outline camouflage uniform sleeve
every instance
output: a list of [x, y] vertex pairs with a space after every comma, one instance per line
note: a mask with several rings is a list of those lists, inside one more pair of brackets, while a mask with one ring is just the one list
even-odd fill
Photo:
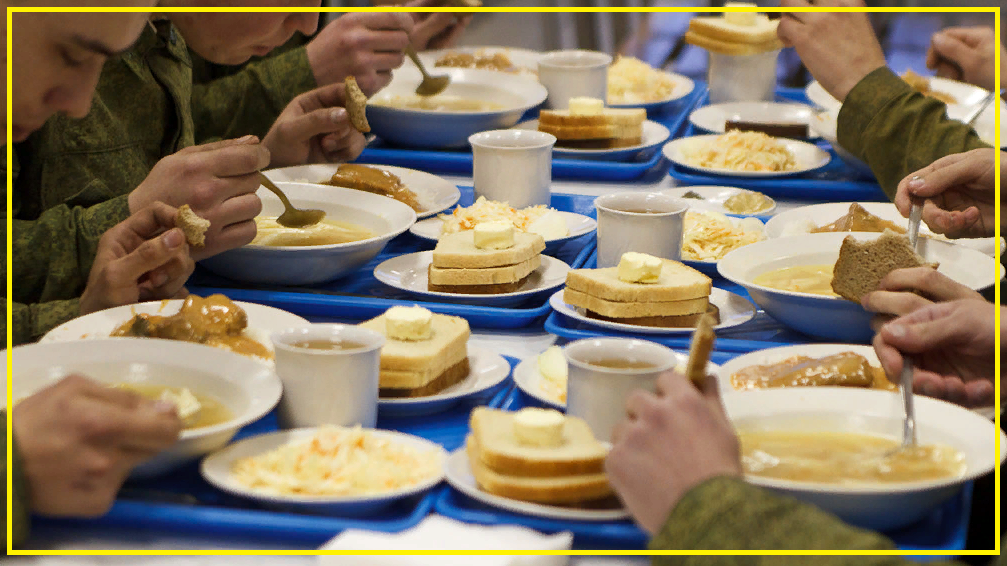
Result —
[[[11, 519], [12, 545], [16, 547], [22, 544], [27, 537], [30, 527], [27, 500], [27, 494], [25, 481], [20, 463], [20, 457], [18, 452], [16, 439], [13, 439], [12, 448], [12, 460], [9, 465], [12, 472], [12, 490], [10, 494], [11, 508]], [[3, 439], [4, 444], [5, 469], [7, 464], [6, 457], [6, 430]], [[6, 411], [0, 412], [6, 429]], [[5, 539], [7, 531], [5, 527], [4, 532]], [[3, 476], [6, 478], [6, 468]]]
[[859, 157], [869, 165], [886, 194], [893, 200], [899, 182], [909, 174], [926, 166], [944, 156], [990, 146], [981, 140], [972, 128], [960, 122], [945, 118], [946, 104], [918, 93], [886, 67], [877, 70], [868, 75], [851, 90], [844, 103], [838, 117], [838, 140], [840, 145]]
[[[124, 195], [87, 208], [58, 205], [43, 212], [38, 218], [31, 220], [17, 220], [19, 195], [15, 190], [12, 196], [15, 218], [9, 228], [12, 236], [12, 291], [12, 332], [14, 345], [36, 340], [56, 326], [79, 315], [79, 296], [85, 287], [101, 236], [105, 231], [129, 216], [128, 196]], [[16, 156], [11, 169], [15, 180], [19, 171]], [[6, 230], [7, 216], [5, 209], [2, 221]]]
[[[808, 549], [888, 550], [895, 548], [889, 540], [875, 533], [850, 527], [831, 514], [793, 499], [775, 495], [737, 479], [721, 477], [709, 480], [689, 491], [672, 512], [662, 530], [650, 541], [650, 550], [702, 550], [725, 549], [735, 550]], [[765, 564], [803, 566], [808, 559], [803, 556], [759, 557], [710, 556], [704, 557], [674, 556], [653, 556], [654, 566], [691, 565]], [[816, 563], [840, 566], [900, 566], [914, 563], [897, 556], [846, 556], [816, 558]]]
[[248, 64], [235, 73], [192, 86], [192, 111], [197, 143], [206, 143], [213, 140], [235, 138], [251, 134], [263, 137], [286, 106], [298, 95], [318, 87], [308, 61], [306, 51], [302, 46]]

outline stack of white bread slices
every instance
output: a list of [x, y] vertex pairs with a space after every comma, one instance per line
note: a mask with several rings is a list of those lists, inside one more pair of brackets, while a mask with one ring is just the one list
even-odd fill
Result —
[[[719, 16], [706, 16], [694, 17], [690, 22], [689, 28], [684, 38], [687, 43], [698, 46], [712, 52], [726, 55], [747, 56], [774, 51], [784, 46], [777, 36], [778, 21], [769, 19], [766, 15], [750, 11], [743, 12], [726, 12]], [[724, 7], [755, 8], [756, 4], [748, 2], [727, 2]]]
[[567, 276], [564, 300], [567, 304], [585, 309], [586, 316], [597, 319], [641, 326], [676, 328], [695, 327], [703, 315], [710, 311], [719, 321], [719, 310], [708, 301], [712, 288], [712, 280], [700, 272], [679, 262], [634, 252], [626, 252], [621, 258], [618, 267], [611, 268], [571, 270]]
[[386, 341], [380, 352], [379, 397], [417, 397], [434, 395], [466, 378], [470, 371], [467, 348], [470, 331], [468, 323], [464, 318], [433, 313], [425, 308], [417, 306], [409, 307], [395, 306], [378, 317], [364, 322], [360, 326], [386, 336]]
[[628, 147], [639, 145], [643, 142], [643, 126], [646, 119], [646, 110], [641, 108], [605, 108], [602, 100], [584, 97], [570, 98], [568, 110], [542, 110], [539, 115], [538, 130], [554, 135], [557, 139], [556, 146], [578, 149], [608, 149]]
[[428, 291], [464, 294], [501, 294], [518, 291], [541, 264], [541, 253], [545, 248], [544, 238], [537, 234], [516, 231], [511, 221], [492, 221], [478, 224], [471, 230], [442, 235], [433, 252], [432, 262], [428, 270]]
[[608, 449], [595, 439], [587, 424], [582, 419], [566, 416], [555, 410], [527, 408], [514, 413], [477, 406], [470, 415], [471, 432], [467, 439], [466, 450], [471, 469], [476, 482], [483, 491], [506, 498], [543, 504], [597, 508], [618, 506], [603, 468]]

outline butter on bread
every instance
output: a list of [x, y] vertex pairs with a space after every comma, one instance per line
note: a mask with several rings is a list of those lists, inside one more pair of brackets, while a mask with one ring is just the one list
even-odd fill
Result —
[[599, 99], [588, 97], [571, 97], [568, 102], [568, 110], [571, 115], [582, 116], [591, 116], [603, 114], [605, 107], [605, 102]]
[[188, 244], [193, 247], [197, 248], [201, 248], [205, 246], [205, 234], [211, 225], [210, 221], [199, 216], [194, 212], [188, 204], [184, 204], [176, 211], [175, 222], [176, 226], [182, 230]]
[[515, 242], [514, 234], [515, 230], [513, 223], [505, 220], [495, 220], [497, 221], [481, 222], [475, 225], [473, 229], [473, 242], [476, 248], [484, 250], [493, 250], [506, 249], [514, 246]]
[[[780, 49], [784, 46], [777, 36], [779, 21], [770, 19], [764, 14], [753, 12], [727, 12], [716, 16], [701, 16], [692, 18], [685, 39], [686, 43], [698, 46], [717, 53], [729, 55], [752, 55]], [[754, 3], [730, 2], [724, 7], [757, 7]]]
[[655, 283], [659, 281], [663, 263], [663, 259], [646, 254], [635, 252], [628, 252], [623, 254], [617, 267], [617, 275], [620, 280], [629, 283]]
[[363, 92], [356, 81], [354, 76], [347, 76], [344, 81], [345, 92], [344, 96], [345, 100], [345, 106], [352, 126], [361, 133], [369, 133], [371, 130], [366, 117], [366, 108], [368, 97]]
[[385, 314], [386, 332], [387, 337], [395, 340], [416, 341], [428, 340], [432, 338], [432, 321], [433, 313], [427, 309], [419, 306], [408, 307], [396, 306], [387, 310]]
[[564, 442], [563, 434], [565, 419], [564, 415], [558, 411], [551, 409], [545, 409], [530, 407], [519, 410], [515, 413], [513, 419], [513, 429], [515, 437], [520, 445], [548, 448], [562, 446]]
[[907, 236], [887, 229], [879, 237], [871, 241], [860, 242], [852, 235], [845, 237], [841, 246], [839, 256], [833, 270], [832, 288], [840, 297], [859, 303], [865, 295], [877, 290], [881, 281], [889, 273], [897, 269], [927, 266], [936, 269], [940, 264], [929, 263], [913, 249]]

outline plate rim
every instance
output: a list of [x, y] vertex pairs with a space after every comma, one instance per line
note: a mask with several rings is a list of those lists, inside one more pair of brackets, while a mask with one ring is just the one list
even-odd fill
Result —
[[[563, 215], [572, 215], [589, 221], [590, 227], [578, 233], [572, 233], [562, 238], [544, 240], [547, 245], [556, 244], [584, 236], [589, 234], [597, 229], [597, 221], [589, 216], [574, 212], [551, 209]], [[440, 238], [433, 238], [413, 230], [424, 221], [432, 224], [431, 220], [440, 220], [436, 216], [426, 218], [413, 224], [410, 228], [410, 233], [419, 238], [429, 241], [436, 242]]]
[[409, 442], [421, 445], [435, 450], [441, 459], [440, 473], [417, 485], [384, 494], [374, 494], [370, 496], [348, 496], [302, 497], [271, 494], [259, 494], [249, 488], [245, 488], [232, 481], [218, 481], [217, 476], [208, 472], [208, 467], [220, 460], [224, 460], [228, 452], [242, 445], [278, 436], [292, 436], [292, 440], [310, 436], [323, 427], [305, 427], [295, 429], [279, 430], [247, 437], [227, 445], [207, 455], [200, 460], [199, 468], [202, 479], [214, 487], [228, 494], [260, 502], [281, 505], [312, 506], [375, 504], [406, 498], [432, 489], [445, 479], [445, 463], [448, 456], [447, 450], [440, 444], [419, 436], [393, 430], [370, 428], [363, 429], [387, 438], [410, 438]]
[[[502, 368], [502, 376], [498, 379], [494, 377], [495, 381], [480, 389], [468, 391], [451, 393], [441, 393], [429, 396], [402, 398], [378, 398], [378, 405], [379, 411], [383, 408], [415, 407], [428, 403], [432, 404], [453, 401], [459, 401], [480, 394], [501, 384], [512, 374], [511, 366], [502, 355], [485, 348], [469, 346], [467, 345], [467, 357], [482, 360], [487, 364], [492, 361], [495, 365], [498, 361]], [[470, 372], [459, 384], [469, 379], [472, 375], [474, 367], [470, 362]]]
[[[722, 190], [727, 189], [738, 191], [751, 192], [757, 193], [761, 195], [772, 202], [772, 206], [769, 208], [754, 214], [740, 214], [729, 212], [720, 205], [721, 210], [714, 210], [727, 216], [742, 217], [754, 217], [759, 218], [776, 216], [778, 204], [775, 199], [760, 191], [725, 185], [688, 185], [686, 186], [679, 186], [662, 189], [660, 192], [674, 198], [683, 199], [679, 192], [682, 194], [689, 191], [712, 189], [718, 189]], [[704, 198], [701, 202], [716, 204]], [[694, 199], [684, 199], [687, 203], [691, 203]]]
[[810, 174], [830, 164], [833, 158], [832, 154], [812, 143], [800, 140], [778, 138], [783, 144], [799, 144], [812, 148], [823, 160], [809, 167], [792, 171], [778, 172], [746, 172], [715, 169], [688, 164], [684, 161], [679, 159], [676, 154], [686, 143], [696, 143], [692, 140], [700, 140], [718, 137], [724, 134], [703, 134], [681, 137], [671, 141], [663, 146], [662, 152], [667, 159], [677, 166], [715, 176], [750, 178], [777, 178]]
[[513, 375], [513, 380], [516, 387], [526, 394], [538, 401], [551, 407], [563, 411], [566, 409], [566, 403], [562, 403], [558, 401], [547, 398], [539, 392], [535, 390], [531, 383], [526, 383], [526, 380], [537, 374], [541, 379], [543, 377], [537, 368], [538, 358], [543, 353], [541, 352], [523, 360], [514, 368]]

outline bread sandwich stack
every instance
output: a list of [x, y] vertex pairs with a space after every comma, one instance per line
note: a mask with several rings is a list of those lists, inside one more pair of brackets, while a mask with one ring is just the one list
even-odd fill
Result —
[[470, 333], [469, 325], [464, 318], [433, 313], [422, 307], [397, 307], [391, 308], [379, 317], [363, 322], [360, 326], [380, 333], [387, 338], [380, 354], [379, 395], [383, 397], [416, 397], [433, 395], [463, 380], [469, 373], [467, 344]]
[[[766, 15], [753, 12], [726, 12], [721, 15], [694, 17], [691, 21], [685, 37], [686, 42], [706, 49], [711, 52], [727, 55], [736, 55], [740, 56], [755, 55], [780, 49], [784, 46], [777, 36], [778, 21], [770, 20]], [[755, 7], [755, 3], [739, 2], [727, 2], [724, 7]]]
[[881, 281], [893, 270], [926, 266], [936, 269], [940, 264], [929, 263], [914, 250], [907, 236], [887, 229], [878, 238], [872, 241], [860, 242], [851, 235], [846, 237], [841, 245], [839, 257], [833, 269], [832, 290], [841, 297], [859, 303], [866, 294], [878, 290]]
[[492, 221], [477, 224], [472, 230], [442, 235], [433, 251], [433, 259], [428, 271], [428, 291], [467, 294], [498, 294], [516, 292], [541, 264], [541, 253], [545, 248], [545, 242], [541, 235], [516, 231], [510, 221]]
[[570, 98], [568, 110], [542, 110], [539, 115], [538, 130], [554, 135], [557, 139], [556, 146], [579, 149], [608, 149], [641, 145], [643, 138], [643, 126], [646, 119], [646, 110], [642, 108], [606, 108], [601, 100], [583, 97]]
[[679, 327], [695, 327], [703, 315], [709, 312], [719, 321], [719, 310], [708, 301], [712, 288], [711, 278], [679, 262], [634, 252], [628, 252], [622, 256], [618, 267], [610, 268], [573, 270], [568, 273], [564, 293], [564, 300], [567, 304], [585, 309], [590, 318], [635, 325], [672, 328]]
[[514, 413], [477, 406], [470, 415], [470, 431], [466, 444], [466, 450], [472, 472], [480, 489], [492, 494], [517, 500], [554, 505], [589, 507], [615, 506], [613, 492], [603, 468], [607, 450], [593, 435], [588, 426], [582, 419], [566, 416], [555, 410], [527, 408]]

